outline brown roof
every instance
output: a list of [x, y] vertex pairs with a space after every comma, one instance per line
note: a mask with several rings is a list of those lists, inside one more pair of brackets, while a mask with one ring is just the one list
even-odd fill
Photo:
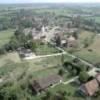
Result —
[[62, 78], [58, 75], [48, 75], [50, 76], [46, 77], [36, 80], [33, 81], [33, 85], [32, 86], [36, 91], [37, 92], [41, 90], [43, 90], [52, 85], [56, 84], [60, 82], [61, 79], [62, 81]]
[[96, 78], [100, 85], [100, 73], [96, 75]]
[[96, 79], [94, 79], [85, 84], [80, 87], [82, 88], [80, 88], [82, 92], [89, 96], [93, 96], [94, 95], [97, 90], [98, 92], [99, 85]]

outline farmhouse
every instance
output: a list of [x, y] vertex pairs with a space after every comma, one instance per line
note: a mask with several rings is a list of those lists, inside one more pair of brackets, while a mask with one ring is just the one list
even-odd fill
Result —
[[100, 86], [100, 73], [96, 75], [96, 79], [98, 82]]
[[30, 49], [20, 48], [18, 50], [20, 56], [23, 57], [29, 57], [33, 55], [32, 51]]
[[46, 77], [36, 80], [34, 80], [32, 86], [32, 90], [36, 92], [37, 93], [43, 91], [44, 91], [49, 87], [57, 84], [61, 82], [62, 82], [62, 78], [58, 75], [48, 75], [50, 76]]
[[92, 96], [98, 91], [99, 87], [99, 85], [96, 79], [94, 79], [82, 85], [79, 90], [80, 90], [80, 93], [86, 96]]
[[73, 36], [69, 36], [67, 39], [67, 47], [76, 47], [77, 45], [77, 41]]

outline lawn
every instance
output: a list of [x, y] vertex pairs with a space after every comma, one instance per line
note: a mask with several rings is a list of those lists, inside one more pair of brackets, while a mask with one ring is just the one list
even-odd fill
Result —
[[0, 47], [8, 42], [9, 42], [9, 41], [11, 37], [12, 36], [13, 36], [15, 30], [13, 29], [7, 29], [9, 30], [1, 31], [0, 32]]

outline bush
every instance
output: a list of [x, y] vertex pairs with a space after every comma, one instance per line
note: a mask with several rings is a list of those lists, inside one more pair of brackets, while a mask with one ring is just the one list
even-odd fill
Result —
[[80, 81], [84, 83], [88, 81], [89, 77], [88, 73], [84, 71], [82, 71], [81, 73], [80, 71], [79, 77]]
[[61, 77], [62, 76], [64, 75], [64, 70], [62, 69], [60, 69], [58, 73]]

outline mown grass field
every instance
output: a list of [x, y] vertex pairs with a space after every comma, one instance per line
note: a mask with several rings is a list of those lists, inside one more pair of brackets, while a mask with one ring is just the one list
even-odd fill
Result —
[[7, 29], [9, 30], [1, 31], [0, 32], [0, 47], [8, 42], [9, 42], [9, 41], [11, 37], [12, 36], [13, 36], [15, 30], [13, 29]]

